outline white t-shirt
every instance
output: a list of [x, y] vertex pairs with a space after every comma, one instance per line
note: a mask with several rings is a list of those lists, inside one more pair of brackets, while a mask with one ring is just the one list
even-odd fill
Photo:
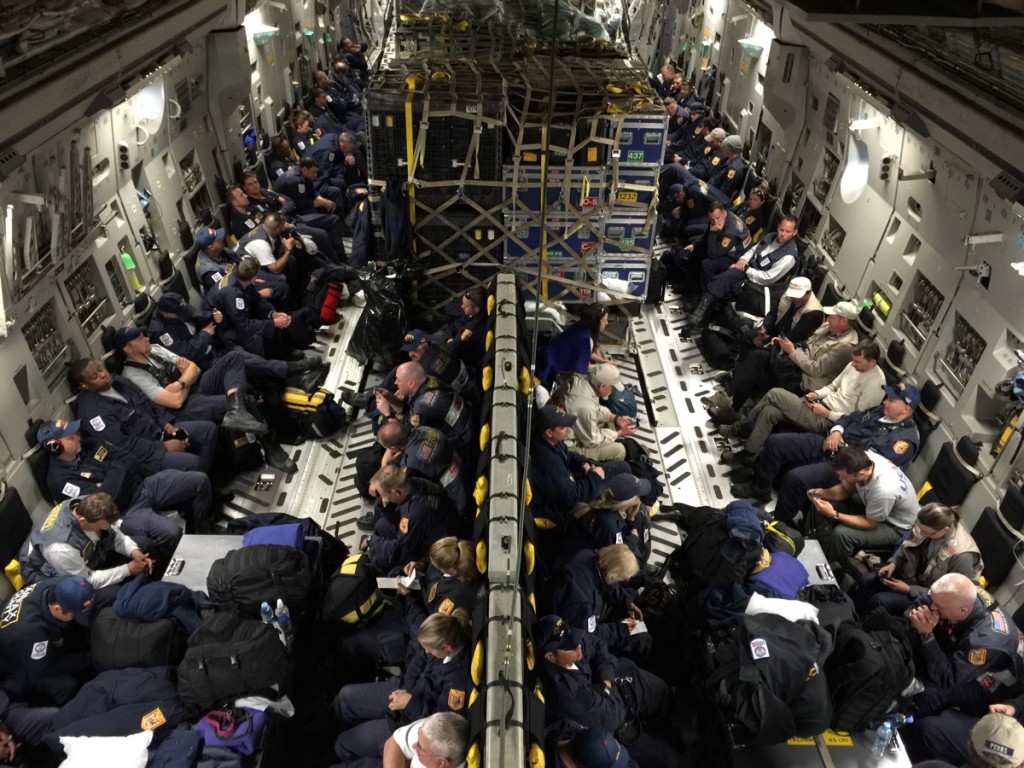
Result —
[[[417, 736], [426, 718], [424, 718], [397, 729], [393, 734], [393, 738], [405, 757], [411, 760], [411, 768], [425, 768], [423, 764], [418, 758], [412, 746], [417, 740]], [[466, 768], [466, 764], [464, 760], [456, 768]]]

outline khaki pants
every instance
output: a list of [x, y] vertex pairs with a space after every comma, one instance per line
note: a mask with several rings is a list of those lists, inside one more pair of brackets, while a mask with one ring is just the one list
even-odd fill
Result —
[[578, 443], [570, 443], [571, 450], [575, 452], [597, 461], [621, 461], [626, 459], [626, 450], [624, 445], [616, 441], [604, 443], [594, 446], [584, 446]]
[[753, 429], [745, 443], [746, 451], [757, 454], [777, 424], [785, 422], [793, 424], [809, 432], [815, 432], [825, 435], [833, 425], [832, 421], [814, 414], [804, 403], [802, 398], [782, 388], [773, 388], [764, 396], [752, 410], [747, 418], [753, 422]]

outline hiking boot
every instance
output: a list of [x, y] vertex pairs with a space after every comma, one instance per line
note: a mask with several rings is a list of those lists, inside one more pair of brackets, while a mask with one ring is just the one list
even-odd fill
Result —
[[374, 526], [374, 512], [371, 510], [358, 518], [356, 522], [357, 528], [367, 531], [372, 531]]
[[256, 435], [264, 435], [269, 431], [269, 427], [246, 409], [244, 393], [241, 389], [237, 389], [227, 397], [228, 407], [221, 424], [224, 429], [231, 431], [252, 433]]
[[723, 391], [717, 391], [711, 395], [701, 398], [701, 403], [708, 407], [722, 408], [731, 407], [732, 403], [732, 397], [727, 393]]
[[740, 430], [740, 422], [735, 422], [733, 423], [728, 423], [720, 424], [718, 428], [719, 433], [722, 437], [731, 438], [729, 439], [741, 437]]
[[721, 407], [712, 407], [708, 409], [708, 414], [712, 422], [718, 425], [726, 425], [733, 424], [739, 421], [739, 414], [730, 406]]
[[[722, 452], [720, 456], [720, 463], [727, 464], [733, 466], [750, 466], [754, 461], [755, 455], [744, 449], [735, 451], [727, 450]], [[728, 425], [723, 427], [719, 430], [720, 434], [728, 427], [733, 425]]]
[[730, 491], [735, 499], [749, 499], [764, 503], [771, 500], [771, 493], [770, 489], [761, 488], [753, 482], [748, 483], [735, 483], [730, 486]]

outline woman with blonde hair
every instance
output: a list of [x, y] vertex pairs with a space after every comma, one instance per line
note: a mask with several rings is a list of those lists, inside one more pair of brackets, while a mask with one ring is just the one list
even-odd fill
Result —
[[472, 639], [472, 629], [469, 614], [460, 608], [449, 614], [435, 613], [423, 621], [418, 638], [421, 650], [412, 660], [403, 676], [382, 682], [346, 685], [335, 698], [333, 708], [344, 729], [336, 740], [335, 752], [343, 764], [363, 758], [379, 757], [392, 730], [391, 723], [396, 721], [401, 726], [438, 712], [466, 713], [472, 684], [469, 671]]

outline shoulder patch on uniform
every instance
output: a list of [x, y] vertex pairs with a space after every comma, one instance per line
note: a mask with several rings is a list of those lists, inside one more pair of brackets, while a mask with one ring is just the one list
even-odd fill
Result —
[[895, 454], [901, 455], [907, 452], [910, 448], [910, 444], [906, 441], [902, 440], [898, 440], [893, 446], [893, 450]]
[[435, 582], [431, 586], [428, 597], [428, 603], [432, 603], [436, 597], [439, 584], [439, 582]]
[[454, 602], [449, 598], [445, 598], [439, 606], [438, 608], [438, 612], [447, 615], [451, 614], [455, 608]]
[[994, 631], [1005, 635], [1009, 633], [1008, 628], [1008, 624], [1004, 615], [1001, 610], [997, 610], [990, 613], [992, 627]]
[[165, 332], [159, 336], [160, 343], [164, 346], [170, 346], [173, 342], [173, 338], [170, 334]]
[[417, 458], [423, 462], [429, 461], [433, 453], [433, 447], [424, 443], [425, 444], [421, 444], [417, 452]]
[[108, 449], [104, 446], [99, 446], [95, 452], [93, 458], [98, 461], [102, 462], [106, 459], [108, 455]]
[[754, 222], [756, 218], [754, 215], [750, 215], [745, 218], [745, 223], [749, 225], [750, 224]]
[[235, 298], [235, 308], [238, 310], [244, 310], [246, 307], [244, 298], [240, 296]]
[[468, 340], [473, 335], [473, 331], [470, 329], [464, 329], [461, 334], [460, 339], [464, 341]]
[[720, 162], [721, 158], [717, 156], [713, 156], [711, 160], [711, 164], [716, 167]]
[[592, 633], [596, 632], [597, 626], [597, 615], [592, 615], [587, 618], [587, 632]]
[[422, 394], [419, 401], [425, 405], [431, 405], [437, 397], [437, 390], [428, 390]]
[[730, 179], [734, 178], [736, 176], [736, 172], [734, 169], [730, 169], [727, 174], [727, 178]]
[[144, 715], [141, 720], [140, 727], [144, 730], [153, 731], [166, 723], [166, 719], [161, 709], [159, 707]]
[[726, 236], [720, 239], [720, 243], [722, 247], [728, 247], [732, 241], [731, 237]]
[[41, 641], [33, 644], [30, 656], [32, 660], [40, 660], [46, 657], [48, 647], [48, 641]]
[[399, 530], [404, 534], [408, 533], [409, 527], [409, 517], [403, 517], [400, 521], [399, 526]]
[[90, 427], [95, 431], [99, 432], [104, 430], [106, 426], [101, 416], [96, 416], [89, 420]]
[[971, 665], [981, 666], [986, 662], [987, 656], [987, 650], [983, 648], [970, 648], [968, 655], [968, 660]]
[[415, 413], [409, 414], [409, 420], [408, 422], [410, 426], [415, 427], [420, 425], [420, 415]]
[[64, 485], [61, 492], [64, 496], [73, 498], [78, 497], [81, 493], [80, 487], [69, 482]]
[[465, 702], [465, 693], [463, 690], [455, 689], [450, 689], [447, 701], [449, 708], [453, 711], [457, 711], [463, 709]]
[[703, 127], [701, 126], [694, 129], [694, 135], [697, 136], [701, 135], [703, 132]]

